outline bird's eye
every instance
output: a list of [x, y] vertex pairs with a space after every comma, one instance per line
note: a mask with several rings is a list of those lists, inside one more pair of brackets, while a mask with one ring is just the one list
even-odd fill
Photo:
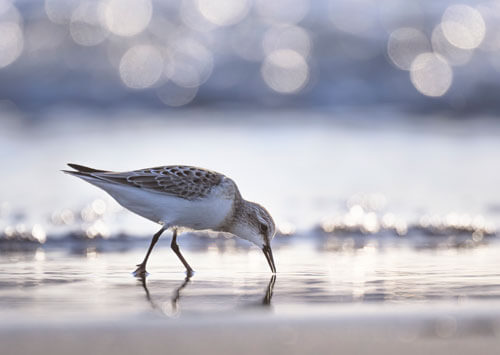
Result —
[[261, 233], [266, 235], [268, 231], [268, 226], [265, 224], [261, 223], [259, 227]]

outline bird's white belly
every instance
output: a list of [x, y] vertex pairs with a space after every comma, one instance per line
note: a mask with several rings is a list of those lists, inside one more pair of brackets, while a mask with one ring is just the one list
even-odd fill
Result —
[[[231, 210], [232, 204], [232, 200], [211, 197], [204, 199], [190, 201], [173, 197], [167, 197], [164, 205], [163, 214], [163, 222], [167, 225], [182, 226], [198, 230], [207, 229], [215, 229], [222, 224]], [[171, 199], [173, 201], [167, 201]]]
[[210, 195], [201, 199], [189, 200], [168, 195], [137, 188], [123, 187], [119, 185], [111, 184], [99, 184], [101, 188], [108, 192], [119, 204], [133, 212], [155, 222], [163, 224], [167, 226], [180, 226], [198, 230], [207, 229], [217, 229], [223, 222], [232, 210], [232, 206], [233, 200], [221, 195], [216, 190]]

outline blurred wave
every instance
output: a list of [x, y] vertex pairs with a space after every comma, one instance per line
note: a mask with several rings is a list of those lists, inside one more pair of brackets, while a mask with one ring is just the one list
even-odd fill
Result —
[[[452, 213], [445, 216], [433, 215], [424, 215], [416, 222], [408, 221], [389, 212], [380, 213], [372, 206], [378, 203], [372, 198], [362, 200], [364, 204], [353, 204], [345, 214], [336, 215], [309, 229], [300, 231], [291, 223], [278, 224], [278, 232], [273, 244], [278, 248], [305, 242], [317, 246], [322, 250], [343, 251], [369, 247], [380, 247], [397, 244], [407, 245], [417, 248], [467, 248], [485, 245], [492, 241], [497, 241], [498, 230], [493, 222], [480, 215], [474, 216]], [[152, 237], [148, 235], [123, 232], [111, 233], [116, 216], [120, 211], [110, 211], [103, 200], [97, 199], [80, 210], [65, 209], [53, 212], [47, 222], [30, 225], [18, 217], [0, 214], [0, 227], [4, 226], [0, 233], [0, 252], [25, 251], [35, 250], [40, 247], [48, 248], [77, 249], [84, 251], [90, 246], [98, 248], [100, 252], [109, 251], [122, 251], [137, 247], [144, 247]], [[230, 250], [235, 247], [246, 249], [250, 248], [249, 243], [227, 234], [214, 232], [187, 232], [189, 238], [183, 238], [185, 246], [189, 249], [200, 250], [216, 247], [221, 251]], [[359, 200], [359, 195], [348, 201]]]

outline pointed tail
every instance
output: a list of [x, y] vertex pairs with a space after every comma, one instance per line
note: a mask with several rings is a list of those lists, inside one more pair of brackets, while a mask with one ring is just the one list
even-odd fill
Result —
[[78, 171], [76, 172], [89, 173], [97, 173], [106, 172], [103, 170], [94, 169], [89, 167], [88, 167], [72, 163], [68, 163], [67, 165], [76, 170]]

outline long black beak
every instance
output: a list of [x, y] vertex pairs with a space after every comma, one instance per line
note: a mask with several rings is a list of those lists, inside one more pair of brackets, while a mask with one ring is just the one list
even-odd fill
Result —
[[270, 247], [271, 246], [264, 246], [262, 250], [263, 250], [264, 255], [265, 255], [269, 265], [273, 274], [276, 274], [276, 269], [273, 257], [272, 251]]

